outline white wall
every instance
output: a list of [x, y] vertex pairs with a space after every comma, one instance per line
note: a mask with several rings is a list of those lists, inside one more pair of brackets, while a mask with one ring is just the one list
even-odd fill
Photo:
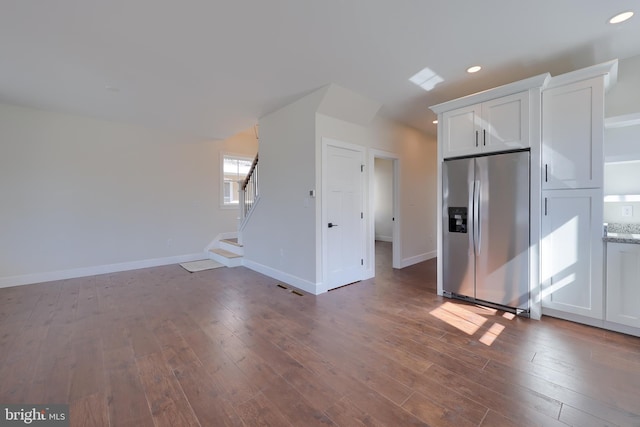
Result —
[[[605, 117], [611, 117], [622, 116], [632, 114], [640, 114], [640, 55], [629, 58], [619, 60], [618, 81], [605, 96]], [[629, 160], [640, 160], [640, 124], [635, 126], [606, 129], [604, 142], [605, 162], [615, 162]]]
[[437, 210], [437, 140], [415, 129], [379, 118], [374, 125], [374, 133], [375, 137], [372, 148], [397, 153], [400, 157], [401, 168], [399, 193], [400, 205], [400, 235], [402, 246], [401, 251], [402, 265], [409, 265], [415, 262], [436, 257], [437, 253], [437, 223], [438, 219]]
[[640, 112], [640, 55], [619, 60], [618, 71], [618, 78], [617, 82], [606, 95], [605, 112], [605, 117], [612, 117]]
[[299, 100], [260, 119], [260, 149], [259, 172], [260, 199], [243, 232], [244, 253], [246, 266], [314, 293], [316, 281], [316, 199], [309, 197], [309, 190], [315, 190], [316, 158], [314, 138], [315, 130], [315, 111], [326, 90], [322, 89], [306, 96]]
[[[328, 138], [365, 147], [367, 159], [369, 147], [399, 156], [400, 170], [400, 212], [395, 216], [400, 225], [400, 250], [401, 264], [405, 266], [436, 256], [436, 141], [417, 130], [382, 119], [371, 120], [377, 109], [376, 105], [345, 89], [332, 85], [314, 92], [287, 106], [267, 115], [260, 120], [260, 200], [243, 232], [246, 266], [313, 293], [323, 292], [322, 235], [322, 139]], [[357, 114], [348, 116], [351, 122], [330, 116], [332, 105], [340, 105], [339, 114], [349, 102], [363, 106]], [[373, 192], [373, 177], [365, 176], [368, 183], [365, 198], [365, 206], [369, 206], [369, 194]], [[373, 257], [368, 255], [365, 268], [373, 273]], [[373, 212], [366, 213], [367, 229], [372, 228]], [[372, 256], [374, 235], [366, 237], [371, 241], [370, 252]], [[316, 198], [309, 197], [309, 190], [315, 190]]]
[[604, 150], [605, 162], [614, 162], [634, 160], [640, 160], [640, 124], [631, 126], [605, 129], [604, 136]]
[[375, 158], [373, 188], [375, 227], [375, 239], [388, 242], [392, 241], [393, 209], [393, 160], [387, 159]]
[[0, 218], [0, 284], [6, 286], [61, 277], [70, 277], [101, 271], [98, 267], [116, 264], [125, 269], [145, 260], [168, 261], [174, 259], [201, 255], [206, 244], [219, 233], [235, 230], [237, 211], [219, 209], [219, 152], [223, 150], [254, 155], [257, 150], [255, 138], [248, 132], [225, 141], [210, 141], [112, 122], [0, 104], [0, 196], [2, 203]]
[[[326, 137], [383, 151], [398, 155], [400, 167], [399, 188], [399, 211], [396, 218], [399, 222], [400, 232], [400, 256], [402, 265], [406, 266], [435, 257], [437, 253], [436, 246], [437, 220], [436, 210], [437, 192], [437, 140], [417, 130], [378, 116], [368, 128], [323, 115], [318, 113], [316, 131], [319, 151], [321, 138]], [[365, 207], [369, 202], [365, 200]], [[369, 240], [373, 241], [373, 235]]]
[[640, 194], [640, 161], [634, 161], [630, 162], [626, 162], [605, 164], [604, 173], [604, 195], [611, 195]]
[[[604, 195], [640, 195], [640, 161], [605, 164], [604, 173]], [[610, 223], [640, 223], [640, 202], [604, 202], [604, 221]], [[632, 206], [633, 215], [629, 217], [622, 216], [622, 208], [625, 206]]]
[[[640, 224], [640, 202], [604, 202], [603, 221], [606, 223], [629, 223]], [[633, 215], [630, 217], [626, 216], [622, 216], [622, 208], [625, 206], [631, 206]]]
[[[604, 195], [619, 194], [640, 194], [640, 125], [633, 126], [605, 129], [604, 144], [605, 161], [614, 163], [606, 163], [604, 171]], [[640, 55], [619, 60], [618, 82], [606, 95], [605, 114], [608, 117], [640, 113]], [[604, 222], [640, 223], [640, 202], [604, 202]], [[633, 217], [622, 217], [622, 206], [633, 206]]]

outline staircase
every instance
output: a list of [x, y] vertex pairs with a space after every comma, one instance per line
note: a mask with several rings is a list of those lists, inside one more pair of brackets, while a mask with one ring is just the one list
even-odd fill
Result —
[[[243, 264], [243, 255], [244, 253], [242, 244], [238, 243], [237, 237], [223, 237], [216, 238], [212, 246], [208, 251], [209, 258], [218, 262], [228, 267], [236, 267]], [[228, 235], [233, 233], [227, 233]]]
[[[214, 260], [228, 267], [234, 267], [243, 265], [243, 259], [244, 251], [242, 237], [242, 232], [251, 214], [256, 207], [259, 201], [259, 191], [258, 182], [259, 172], [258, 163], [259, 159], [258, 154], [256, 154], [246, 178], [240, 182], [239, 207], [239, 215], [238, 232], [224, 233], [218, 236], [206, 249], [210, 259]], [[256, 138], [258, 137], [256, 127]]]

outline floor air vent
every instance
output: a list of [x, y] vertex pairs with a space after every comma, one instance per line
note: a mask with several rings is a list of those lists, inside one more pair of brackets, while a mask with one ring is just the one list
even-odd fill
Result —
[[304, 294], [296, 290], [289, 290], [288, 287], [280, 283], [279, 283], [276, 285], [280, 288], [287, 290], [291, 293], [295, 294], [299, 296], [304, 296]]

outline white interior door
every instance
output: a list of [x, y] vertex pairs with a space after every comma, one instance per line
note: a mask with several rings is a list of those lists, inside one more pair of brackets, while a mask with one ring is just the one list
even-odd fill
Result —
[[363, 152], [356, 149], [351, 149], [327, 144], [326, 148], [325, 169], [325, 183], [324, 199], [326, 203], [324, 222], [326, 278], [328, 290], [361, 280], [363, 276], [363, 256], [364, 230], [363, 207]]

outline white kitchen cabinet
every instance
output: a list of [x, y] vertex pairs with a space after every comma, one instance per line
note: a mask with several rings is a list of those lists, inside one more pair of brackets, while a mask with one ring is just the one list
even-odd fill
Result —
[[480, 122], [481, 108], [481, 104], [476, 104], [443, 113], [442, 121], [443, 136], [443, 154], [444, 158], [468, 155], [480, 152], [479, 143], [478, 123]]
[[600, 75], [592, 78], [570, 83], [544, 90], [542, 96], [542, 189], [589, 188], [600, 188], [603, 184], [604, 87], [604, 76]]
[[[578, 189], [576, 190], [555, 190], [543, 192], [543, 207], [541, 229], [542, 233], [541, 246], [542, 302], [543, 314], [551, 314], [561, 318], [563, 312], [603, 320], [604, 301], [603, 294], [603, 278], [602, 203], [602, 189]], [[553, 313], [545, 312], [545, 308], [552, 309]]]
[[606, 320], [612, 322], [640, 328], [640, 245], [624, 243], [614, 243], [608, 242], [607, 248], [606, 315]]
[[525, 91], [511, 95], [501, 97], [480, 103], [444, 112], [442, 116], [442, 125], [443, 157], [447, 158], [493, 152], [505, 151], [529, 147], [529, 91]]

